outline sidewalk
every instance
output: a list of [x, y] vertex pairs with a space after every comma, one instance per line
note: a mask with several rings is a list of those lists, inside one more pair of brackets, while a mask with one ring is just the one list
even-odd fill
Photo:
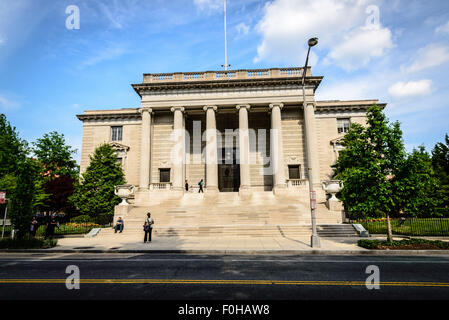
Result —
[[196, 252], [203, 251], [260, 253], [267, 252], [284, 252], [307, 251], [321, 250], [322, 251], [342, 251], [369, 251], [356, 245], [359, 238], [321, 238], [321, 248], [310, 248], [310, 236], [303, 235], [294, 237], [281, 235], [260, 237], [246, 236], [223, 236], [219, 234], [213, 237], [205, 236], [200, 237], [186, 236], [159, 236], [153, 233], [153, 238], [151, 243], [143, 243], [143, 232], [133, 233], [115, 233], [109, 229], [102, 229], [96, 237], [88, 238], [64, 238], [58, 239], [58, 246], [47, 251], [67, 250], [100, 251], [108, 251], [121, 252], [128, 251], [145, 252], [149, 251], [160, 252]]

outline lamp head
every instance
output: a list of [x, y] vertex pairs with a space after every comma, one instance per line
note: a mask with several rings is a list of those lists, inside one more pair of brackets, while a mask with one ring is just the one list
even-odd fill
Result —
[[310, 47], [311, 47], [315, 46], [318, 42], [318, 38], [316, 37], [312, 38], [311, 37], [308, 41], [309, 48]]

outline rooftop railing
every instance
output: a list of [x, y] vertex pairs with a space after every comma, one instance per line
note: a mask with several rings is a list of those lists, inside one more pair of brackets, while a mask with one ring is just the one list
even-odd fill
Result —
[[[296, 77], [302, 76], [303, 68], [273, 68], [269, 69], [250, 69], [226, 71], [207, 71], [203, 72], [169, 73], [144, 74], [143, 83], [162, 82], [168, 82], [197, 81], [226, 80], [249, 79], [277, 78]], [[307, 76], [311, 76], [311, 69], [310, 66], [307, 70]]]

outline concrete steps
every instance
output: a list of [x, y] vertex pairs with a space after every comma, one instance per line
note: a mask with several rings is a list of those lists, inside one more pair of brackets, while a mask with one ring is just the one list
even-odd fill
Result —
[[[176, 236], [180, 237], [189, 236], [206, 236], [210, 237], [219, 236], [249, 236], [253, 237], [294, 236], [309, 236], [311, 232], [311, 225], [310, 208], [307, 201], [301, 201], [296, 198], [278, 198], [271, 192], [254, 192], [251, 198], [242, 200], [237, 193], [220, 193], [213, 198], [201, 193], [186, 193], [181, 199], [170, 199], [145, 206], [133, 206], [124, 219], [127, 232], [136, 233], [142, 232], [142, 228], [147, 212], [151, 212], [155, 225], [154, 234], [160, 236]], [[318, 204], [316, 211], [316, 218], [319, 232], [324, 236], [350, 236], [356, 232], [343, 225], [338, 225], [341, 221], [341, 214], [327, 210], [324, 204]]]
[[[232, 225], [230, 226], [223, 225], [219, 226], [187, 227], [176, 226], [174, 227], [162, 227], [156, 226], [153, 230], [153, 235], [160, 237], [188, 238], [193, 237], [231, 237], [235, 238], [244, 237], [253, 237], [257, 238], [272, 237], [296, 238], [297, 237], [309, 237], [311, 234], [311, 226], [289, 225], [249, 225], [245, 226], [239, 225]], [[340, 225], [321, 225], [317, 226], [318, 235], [321, 237], [359, 237], [352, 225], [338, 224]], [[142, 225], [139, 230], [131, 229], [125, 226], [125, 234], [143, 234]], [[112, 235], [113, 231], [107, 233], [103, 232], [102, 236]]]

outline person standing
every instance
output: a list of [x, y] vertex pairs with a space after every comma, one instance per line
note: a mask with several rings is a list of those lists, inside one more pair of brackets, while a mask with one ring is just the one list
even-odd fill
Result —
[[51, 220], [46, 224], [46, 230], [44, 239], [51, 238], [49, 239], [53, 239], [56, 226], [57, 228], [58, 226], [58, 224], [56, 219], [55, 216], [52, 216]]
[[203, 188], [203, 180], [202, 178], [198, 184], [199, 186], [199, 192], [197, 193], [204, 193]]
[[189, 188], [188, 180], [186, 178], [185, 183], [185, 191], [188, 192]]
[[144, 238], [144, 243], [146, 243], [148, 238], [148, 242], [151, 242], [153, 225], [154, 225], [154, 220], [155, 219], [151, 218], [151, 214], [149, 211], [147, 214], [147, 217], [145, 221], [144, 228], [145, 235]]
[[33, 217], [31, 224], [30, 231], [31, 236], [34, 237], [36, 236], [36, 233], [39, 227], [39, 224], [36, 218], [37, 217]]

